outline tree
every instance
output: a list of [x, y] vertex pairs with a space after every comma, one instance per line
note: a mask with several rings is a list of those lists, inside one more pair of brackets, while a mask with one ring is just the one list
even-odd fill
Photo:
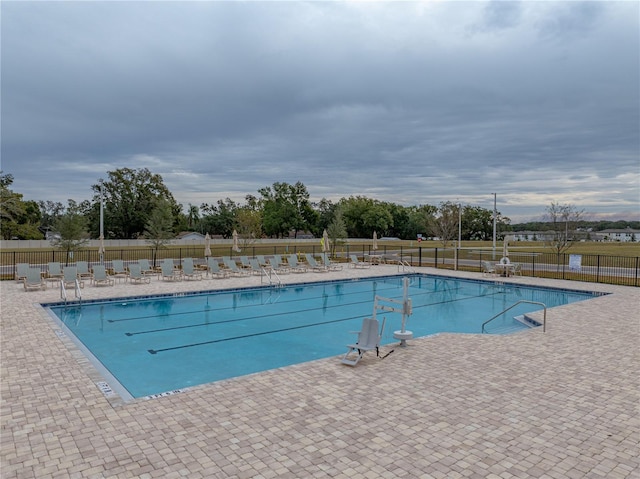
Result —
[[3, 174], [0, 170], [0, 219], [3, 223], [6, 221], [14, 221], [17, 216], [22, 213], [21, 195], [14, 192], [8, 188], [13, 182], [13, 176], [10, 174]]
[[239, 207], [235, 202], [228, 198], [224, 200], [218, 200], [217, 205], [210, 205], [204, 202], [201, 206], [201, 210], [203, 214], [201, 221], [203, 231], [212, 234], [219, 234], [226, 238], [231, 237], [236, 221], [236, 214]]
[[[464, 205], [462, 213], [462, 239], [469, 240], [482, 240], [484, 241], [492, 239], [493, 233], [493, 211], [477, 206]], [[496, 223], [502, 225], [506, 224], [509, 220], [502, 217], [498, 211]]]
[[553, 233], [553, 239], [548, 242], [550, 246], [558, 256], [558, 263], [559, 265], [560, 255], [567, 251], [572, 245], [572, 239], [576, 224], [580, 219], [583, 213], [583, 210], [578, 211], [572, 204], [561, 204], [552, 202], [546, 209], [546, 216], [551, 225]]
[[393, 226], [393, 217], [386, 203], [360, 196], [352, 196], [346, 199], [342, 199], [339, 204], [342, 210], [348, 234], [350, 237], [365, 238], [370, 238], [375, 230], [383, 237]]
[[333, 220], [335, 212], [337, 208], [337, 204], [332, 203], [330, 200], [323, 198], [319, 202], [312, 205], [317, 214], [317, 219], [316, 224], [314, 229], [314, 233], [316, 236], [320, 236]]
[[39, 229], [46, 235], [46, 233], [53, 230], [53, 225], [58, 218], [64, 214], [65, 208], [61, 202], [55, 202], [47, 200], [48, 201], [38, 201], [38, 205], [40, 210], [40, 217], [41, 217]]
[[80, 213], [78, 205], [73, 200], [69, 200], [66, 213], [57, 218], [53, 224], [53, 228], [59, 236], [51, 240], [52, 246], [66, 252], [66, 264], [72, 258], [74, 253], [84, 247], [88, 241], [87, 223], [85, 216]]
[[153, 253], [153, 263], [154, 266], [159, 249], [166, 247], [176, 235], [173, 229], [173, 218], [171, 204], [165, 200], [160, 200], [150, 215], [144, 232], [144, 236], [151, 248]]
[[9, 174], [3, 174], [0, 170], [0, 221], [2, 238], [7, 239], [41, 239], [43, 235], [38, 228], [40, 221], [40, 211], [35, 201], [23, 201], [23, 195], [12, 191], [8, 188], [13, 182], [13, 176]]
[[262, 237], [262, 219], [261, 214], [259, 211], [246, 207], [242, 207], [237, 210], [236, 217], [237, 229], [242, 249], [246, 248], [255, 242], [256, 239]]
[[198, 206], [193, 205], [189, 202], [187, 212], [187, 226], [189, 230], [195, 231], [198, 226], [200, 219], [200, 212]]
[[327, 228], [327, 232], [330, 242], [331, 255], [335, 256], [336, 252], [336, 248], [340, 245], [344, 244], [345, 240], [347, 237], [347, 229], [343, 217], [342, 211], [340, 207], [334, 209], [333, 219]]
[[276, 182], [270, 187], [264, 187], [258, 191], [262, 197], [263, 213], [263, 227], [266, 234], [270, 236], [283, 237], [288, 236], [290, 231], [294, 231], [295, 238], [298, 232], [310, 228], [317, 220], [317, 213], [312, 209], [309, 199], [309, 194], [304, 184], [298, 182], [294, 185]]
[[448, 201], [440, 203], [436, 216], [430, 221], [430, 229], [432, 234], [439, 238], [445, 248], [448, 246], [449, 242], [458, 237], [459, 210], [460, 205]]
[[91, 230], [95, 237], [99, 237], [99, 219], [100, 193], [102, 189], [105, 203], [104, 212], [105, 238], [136, 238], [143, 235], [151, 213], [161, 200], [166, 200], [170, 206], [172, 218], [172, 225], [180, 220], [181, 208], [163, 182], [162, 177], [157, 174], [153, 174], [146, 168], [136, 170], [128, 168], [124, 168], [108, 172], [109, 179], [92, 186], [95, 193], [91, 219]]

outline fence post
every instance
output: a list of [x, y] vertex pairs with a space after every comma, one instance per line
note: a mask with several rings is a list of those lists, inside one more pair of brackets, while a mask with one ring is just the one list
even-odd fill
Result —
[[419, 246], [418, 251], [418, 267], [419, 267], [423, 266], [421, 264], [422, 252], [422, 248], [423, 247]]
[[532, 256], [532, 271], [531, 276], [534, 277], [535, 277], [535, 261], [536, 255]]
[[600, 263], [600, 255], [597, 255], [597, 261], [596, 278], [596, 282], [599, 282]]
[[436, 246], [434, 256], [434, 266], [437, 270], [438, 266], [438, 249]]

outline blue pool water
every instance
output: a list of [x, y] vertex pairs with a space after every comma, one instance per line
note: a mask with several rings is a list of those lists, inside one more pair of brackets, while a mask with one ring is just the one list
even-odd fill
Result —
[[[48, 305], [63, 328], [96, 363], [101, 365], [125, 396], [142, 397], [344, 353], [346, 344], [354, 341], [354, 331], [359, 329], [363, 318], [371, 316], [375, 295], [402, 300], [402, 277], [385, 277], [361, 280], [290, 285], [280, 289], [266, 288], [243, 289], [223, 292], [215, 291], [143, 298], [122, 298], [106, 301], [84, 302], [80, 305]], [[416, 275], [410, 277], [409, 295], [413, 304], [413, 315], [408, 318], [407, 328], [417, 337], [444, 332], [480, 333], [483, 322], [520, 300], [541, 302], [551, 307], [591, 298], [591, 293], [503, 285], [498, 283]], [[512, 318], [541, 308], [535, 305], [521, 304], [491, 323], [488, 332], [511, 331], [526, 327]], [[382, 344], [397, 343], [392, 333], [401, 327], [400, 313], [377, 313], [387, 318]]]

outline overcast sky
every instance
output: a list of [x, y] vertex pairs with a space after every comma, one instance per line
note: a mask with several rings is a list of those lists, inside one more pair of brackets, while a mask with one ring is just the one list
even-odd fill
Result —
[[117, 168], [147, 168], [160, 175], [179, 203], [199, 205], [228, 197], [237, 201], [276, 181], [305, 184], [313, 201], [360, 195], [405, 205], [434, 204], [449, 200], [493, 209], [493, 192], [497, 193], [498, 210], [516, 221], [541, 218], [550, 202], [571, 203], [592, 218], [640, 219], [640, 2], [618, 2], [348, 2], [2, 2], [2, 170], [16, 178], [11, 188], [28, 200], [79, 201], [92, 198], [90, 186]]

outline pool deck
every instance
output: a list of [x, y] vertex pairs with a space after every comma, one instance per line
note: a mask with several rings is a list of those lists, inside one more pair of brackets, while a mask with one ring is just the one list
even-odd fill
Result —
[[[407, 348], [383, 346], [382, 354], [395, 350], [382, 361], [369, 352], [356, 368], [345, 366], [335, 357], [196, 387], [177, 394], [123, 403], [98, 386], [100, 379], [66, 337], [56, 334], [58, 328], [38, 303], [59, 301], [59, 290], [28, 292], [14, 282], [0, 282], [1, 384], [1, 437], [0, 474], [1, 478], [333, 478], [366, 479], [391, 478], [640, 478], [640, 366], [640, 288], [519, 277], [509, 280], [516, 283], [614, 293], [587, 301], [551, 309], [548, 313], [546, 334], [539, 329], [508, 336], [445, 334], [412, 340]], [[154, 280], [148, 285], [84, 286], [82, 299], [230, 288], [261, 284], [258, 277], [173, 283]], [[339, 272], [282, 275], [284, 283], [395, 274], [398, 267], [382, 265], [365, 270], [345, 269]], [[419, 272], [482, 279], [480, 274], [419, 268]]]

